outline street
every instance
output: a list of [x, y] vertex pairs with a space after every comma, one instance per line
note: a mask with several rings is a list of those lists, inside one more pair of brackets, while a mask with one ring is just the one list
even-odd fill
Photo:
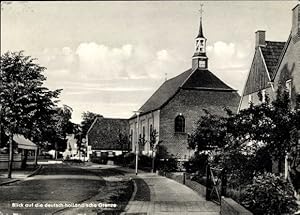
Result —
[[74, 209], [76, 203], [88, 203], [91, 198], [104, 191], [106, 188], [107, 183], [102, 176], [111, 176], [120, 174], [119, 172], [107, 170], [101, 171], [94, 171], [75, 167], [65, 164], [57, 164], [53, 165], [47, 165], [42, 168], [38, 175], [25, 179], [25, 180], [0, 187], [0, 211], [3, 214], [51, 214]]

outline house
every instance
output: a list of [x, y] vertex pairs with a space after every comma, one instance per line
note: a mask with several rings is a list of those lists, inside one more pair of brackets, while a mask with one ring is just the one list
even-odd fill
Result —
[[128, 119], [121, 119], [111, 118], [97, 117], [92, 124], [87, 133], [86, 140], [87, 138], [87, 156], [89, 160], [92, 154], [97, 157], [101, 157], [101, 153], [108, 153], [111, 155], [117, 155], [122, 154], [123, 151], [128, 151], [130, 147], [128, 143], [129, 137], [128, 139], [129, 127]]
[[76, 157], [77, 154], [79, 157], [79, 149], [77, 143], [77, 139], [76, 139], [74, 134], [69, 134], [69, 136], [68, 134], [66, 138], [67, 140], [67, 146], [63, 154], [64, 159], [69, 159], [73, 157]]
[[[267, 95], [271, 101], [275, 99], [278, 90], [286, 90], [289, 94], [291, 101], [291, 107], [295, 109], [296, 98], [300, 93], [300, 7], [299, 3], [292, 9], [292, 27], [286, 42], [267, 41], [265, 37], [265, 31], [256, 31], [256, 42], [254, 58], [249, 72], [239, 106], [239, 110], [248, 108], [251, 102], [255, 105], [259, 104], [265, 100]], [[286, 176], [288, 170], [287, 166], [288, 162], [284, 162], [273, 159], [272, 172], [277, 173], [284, 170]], [[294, 173], [299, 180], [300, 175], [299, 166], [296, 174]], [[298, 149], [300, 149], [300, 139], [298, 139]], [[259, 99], [258, 95], [259, 91], [261, 95], [261, 100]], [[298, 158], [300, 155], [300, 150], [298, 150]], [[280, 164], [282, 168], [278, 168]], [[296, 179], [295, 181], [300, 181]]]
[[[151, 155], [153, 150], [150, 147], [150, 135], [154, 129], [157, 133], [156, 143], [159, 143], [160, 148], [165, 148], [168, 156], [172, 156], [176, 158], [180, 161], [185, 161], [193, 154], [188, 148], [188, 136], [192, 133], [196, 123], [205, 113], [204, 109], [213, 114], [225, 115], [224, 106], [234, 111], [237, 111], [240, 97], [236, 90], [233, 89], [221, 80], [208, 69], [208, 58], [206, 54], [206, 44], [207, 40], [204, 35], [201, 16], [199, 31], [195, 41], [195, 50], [192, 59], [192, 67], [177, 76], [165, 81], [143, 105], [136, 114], [129, 119], [130, 134], [133, 152], [140, 151], [144, 154]], [[142, 139], [144, 144], [138, 145], [139, 139]]]
[[[289, 93], [293, 106], [295, 105], [296, 95], [300, 93], [300, 7], [299, 4], [293, 8], [292, 24], [292, 28], [287, 41], [285, 42], [267, 41], [265, 31], [256, 31], [256, 39], [255, 52], [250, 70], [244, 88], [239, 106], [239, 110], [241, 110], [249, 107], [250, 103], [257, 104], [264, 102], [266, 95], [272, 100], [276, 98], [276, 93], [279, 88], [285, 88]], [[260, 91], [262, 99], [260, 100], [258, 94]]]
[[[36, 164], [37, 160], [38, 146], [34, 143], [22, 135], [18, 134], [13, 135], [14, 152], [13, 161], [13, 169], [18, 169], [23, 168], [27, 165], [27, 160], [26, 160], [28, 155], [33, 155], [34, 157], [34, 164]], [[6, 152], [0, 153], [0, 169], [7, 169], [9, 160], [9, 155], [8, 150], [4, 151]]]

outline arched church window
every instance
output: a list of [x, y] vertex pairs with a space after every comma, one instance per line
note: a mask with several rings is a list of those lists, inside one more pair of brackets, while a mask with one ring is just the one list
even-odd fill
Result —
[[185, 132], [185, 119], [182, 115], [178, 115], [175, 119], [175, 132], [179, 132], [181, 133]]

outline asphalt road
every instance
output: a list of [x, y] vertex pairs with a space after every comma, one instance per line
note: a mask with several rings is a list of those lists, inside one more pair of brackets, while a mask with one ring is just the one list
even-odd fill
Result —
[[13, 215], [28, 214], [32, 215], [39, 214], [52, 214], [64, 208], [69, 207], [77, 203], [83, 202], [96, 195], [99, 191], [105, 187], [105, 182], [101, 176], [101, 175], [94, 172], [70, 166], [65, 164], [58, 164], [56, 165], [49, 165], [42, 168], [38, 175], [16, 183], [0, 187], [0, 215], [5, 214], [15, 214]]

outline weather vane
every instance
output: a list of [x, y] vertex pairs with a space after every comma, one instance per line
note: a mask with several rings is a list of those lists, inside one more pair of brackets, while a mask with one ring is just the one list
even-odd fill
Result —
[[203, 12], [204, 12], [203, 8], [203, 4], [201, 2], [200, 7], [201, 7], [200, 10], [199, 9], [201, 20], [202, 18]]

